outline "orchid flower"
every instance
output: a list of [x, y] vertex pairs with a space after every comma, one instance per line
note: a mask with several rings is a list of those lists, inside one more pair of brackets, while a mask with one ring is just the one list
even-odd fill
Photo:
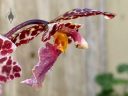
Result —
[[33, 87], [41, 87], [46, 74], [51, 68], [57, 59], [59, 55], [65, 51], [70, 43], [71, 43], [73, 40], [76, 47], [77, 48], [88, 48], [88, 44], [84, 38], [80, 35], [79, 30], [79, 29], [81, 26], [80, 24], [76, 24], [69, 22], [63, 22], [64, 20], [68, 20], [75, 19], [81, 17], [85, 17], [98, 15], [102, 15], [107, 19], [111, 19], [116, 16], [115, 15], [111, 13], [107, 12], [103, 12], [95, 10], [85, 8], [83, 9], [78, 9], [78, 8], [67, 12], [51, 21], [38, 20], [38, 19], [31, 20], [25, 21], [27, 22], [22, 23], [15, 27], [7, 33], [4, 36], [0, 35], [0, 83], [5, 83], [10, 80], [12, 80], [16, 78], [21, 76], [21, 68], [17, 61], [13, 59], [11, 55], [15, 50], [16, 48], [20, 46], [28, 43], [41, 33], [42, 35], [42, 42], [45, 43], [45, 47], [43, 47], [39, 48], [38, 52], [38, 56], [39, 60], [32, 70], [32, 74], [31, 78], [25, 80], [20, 83], [24, 83]]

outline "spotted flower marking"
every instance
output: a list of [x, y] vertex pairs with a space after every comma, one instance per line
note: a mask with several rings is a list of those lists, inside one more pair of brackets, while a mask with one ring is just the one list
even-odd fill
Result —
[[12, 42], [14, 42], [16, 46], [19, 46], [23, 44], [29, 43], [29, 41], [30, 41], [40, 34], [41, 31], [45, 30], [43, 25], [34, 25], [32, 26], [28, 27], [30, 28], [25, 28], [25, 30], [23, 30], [20, 32], [16, 34], [13, 34], [11, 38], [10, 36]]
[[11, 54], [15, 51], [16, 47], [14, 43], [7, 38], [2, 36], [0, 36], [0, 83], [4, 83], [8, 81], [9, 80], [13, 80], [13, 79], [21, 76], [21, 68], [17, 62], [12, 58]]
[[47, 72], [50, 70], [59, 56], [61, 54], [66, 51], [67, 48], [70, 43], [74, 42], [76, 48], [84, 49], [82, 48], [88, 48], [88, 44], [87, 42], [81, 34], [80, 36], [79, 28], [81, 28], [81, 26], [80, 24], [76, 24], [69, 22], [61, 22], [65, 20], [75, 19], [81, 17], [85, 17], [99, 15], [103, 15], [106, 19], [110, 19], [114, 18], [115, 15], [111, 13], [107, 12], [102, 12], [97, 10], [87, 9], [88, 8], [81, 9], [77, 8], [67, 12], [52, 20], [48, 22], [48, 21], [41, 20], [35, 19], [37, 20], [29, 20], [18, 25], [12, 29], [7, 33], [3, 36], [0, 35], [0, 83], [4, 83], [8, 81], [9, 80], [13, 80], [13, 79], [21, 76], [21, 69], [17, 62], [13, 59], [11, 55], [17, 47], [28, 43], [40, 34], [42, 34], [42, 36], [41, 41], [46, 44], [45, 45], [44, 47], [39, 48], [38, 52], [38, 56], [39, 60], [37, 64], [33, 67], [32, 72], [32, 76], [28, 79], [25, 80], [20, 83], [23, 83], [29, 85], [33, 87], [41, 87]]

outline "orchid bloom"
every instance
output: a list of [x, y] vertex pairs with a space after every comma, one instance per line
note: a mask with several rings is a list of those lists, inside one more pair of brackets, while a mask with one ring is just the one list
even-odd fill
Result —
[[[29, 43], [29, 41], [33, 40], [34, 38], [40, 34], [42, 34], [42, 42], [45, 43], [45, 47], [43, 47], [39, 48], [38, 53], [39, 60], [32, 70], [32, 74], [33, 74], [30, 79], [26, 79], [20, 83], [24, 83], [33, 87], [39, 87], [41, 86], [46, 74], [48, 71], [53, 65], [61, 53], [65, 52], [66, 49], [71, 42], [72, 41], [74, 41], [76, 47], [79, 48], [88, 48], [88, 44], [84, 38], [82, 37], [78, 31], [81, 26], [80, 24], [74, 24], [70, 22], [67, 22], [65, 23], [61, 21], [75, 19], [79, 17], [85, 17], [98, 15], [102, 15], [108, 19], [112, 19], [115, 15], [111, 13], [94, 10], [85, 8], [86, 9], [78, 9], [78, 8], [67, 12], [51, 21], [38, 20], [30, 20], [20, 24], [14, 28], [4, 35], [0, 35], [0, 83], [5, 83], [10, 80], [12, 80], [16, 78], [21, 76], [21, 68], [19, 64], [13, 59], [11, 55], [17, 47], [21, 46], [21, 45]], [[52, 42], [50, 41], [51, 37], [53, 41]]]

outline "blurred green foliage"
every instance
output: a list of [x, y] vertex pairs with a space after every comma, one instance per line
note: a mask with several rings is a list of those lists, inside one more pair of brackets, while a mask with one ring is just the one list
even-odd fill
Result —
[[120, 73], [128, 73], [128, 64], [124, 64], [126, 63], [122, 64], [117, 67], [117, 71]]
[[[96, 95], [99, 96], [128, 96], [128, 91], [127, 93], [128, 90], [126, 90], [124, 91], [122, 95], [119, 95], [118, 92], [117, 92], [113, 89], [118, 85], [120, 85], [126, 88], [127, 89], [128, 85], [128, 78], [127, 80], [125, 79], [120, 78], [116, 78], [113, 73], [101, 73], [103, 74], [98, 74], [95, 79], [96, 83], [101, 87], [101, 91]], [[128, 64], [119, 64], [121, 65], [117, 66], [117, 69], [116, 69], [118, 73], [127, 73], [128, 75]]]

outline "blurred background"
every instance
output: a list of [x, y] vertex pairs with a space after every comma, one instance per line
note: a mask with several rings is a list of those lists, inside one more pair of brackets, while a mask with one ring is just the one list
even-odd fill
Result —
[[[128, 38], [128, 27], [127, 29], [128, 21], [128, 15], [127, 11], [128, 5], [128, 1], [126, 0], [68, 0], [0, 0], [0, 34], [4, 34], [16, 25], [27, 20], [32, 19], [38, 19], [49, 20], [53, 19], [59, 15], [74, 8], [85, 8], [96, 9], [98, 10], [112, 12], [116, 14], [116, 18], [110, 20], [106, 20], [101, 16], [97, 16], [77, 19], [72, 21], [73, 22], [79, 23], [83, 25], [80, 31], [87, 41], [89, 45], [89, 49], [76, 49], [74, 45], [70, 45], [66, 52], [61, 55], [51, 70], [49, 71], [43, 84], [43, 87], [39, 89], [35, 89], [25, 85], [21, 84], [20, 85], [20, 81], [31, 76], [31, 70], [34, 65], [38, 61], [37, 52], [38, 48], [41, 46], [40, 37], [35, 39], [30, 43], [17, 49], [15, 55], [23, 69], [22, 77], [8, 83], [3, 87], [4, 91], [2, 96], [96, 96], [97, 93], [101, 91], [103, 87], [101, 83], [101, 87], [96, 83], [100, 81], [106, 82], [103, 78], [96, 82], [95, 78], [98, 74], [109, 73], [113, 76], [117, 78], [122, 78], [127, 79], [128, 75], [126, 74], [120, 75], [116, 70], [117, 66], [122, 63], [128, 63], [128, 42], [127, 44]], [[114, 91], [117, 90], [118, 94], [122, 92], [127, 89], [124, 87], [116, 86], [116, 88], [113, 85], [109, 87], [114, 87]], [[14, 16], [14, 18], [10, 24], [8, 17], [11, 11]], [[100, 96], [119, 96], [117, 95], [97, 95]], [[110, 85], [107, 82], [106, 85]], [[107, 76], [110, 77], [112, 76]]]

